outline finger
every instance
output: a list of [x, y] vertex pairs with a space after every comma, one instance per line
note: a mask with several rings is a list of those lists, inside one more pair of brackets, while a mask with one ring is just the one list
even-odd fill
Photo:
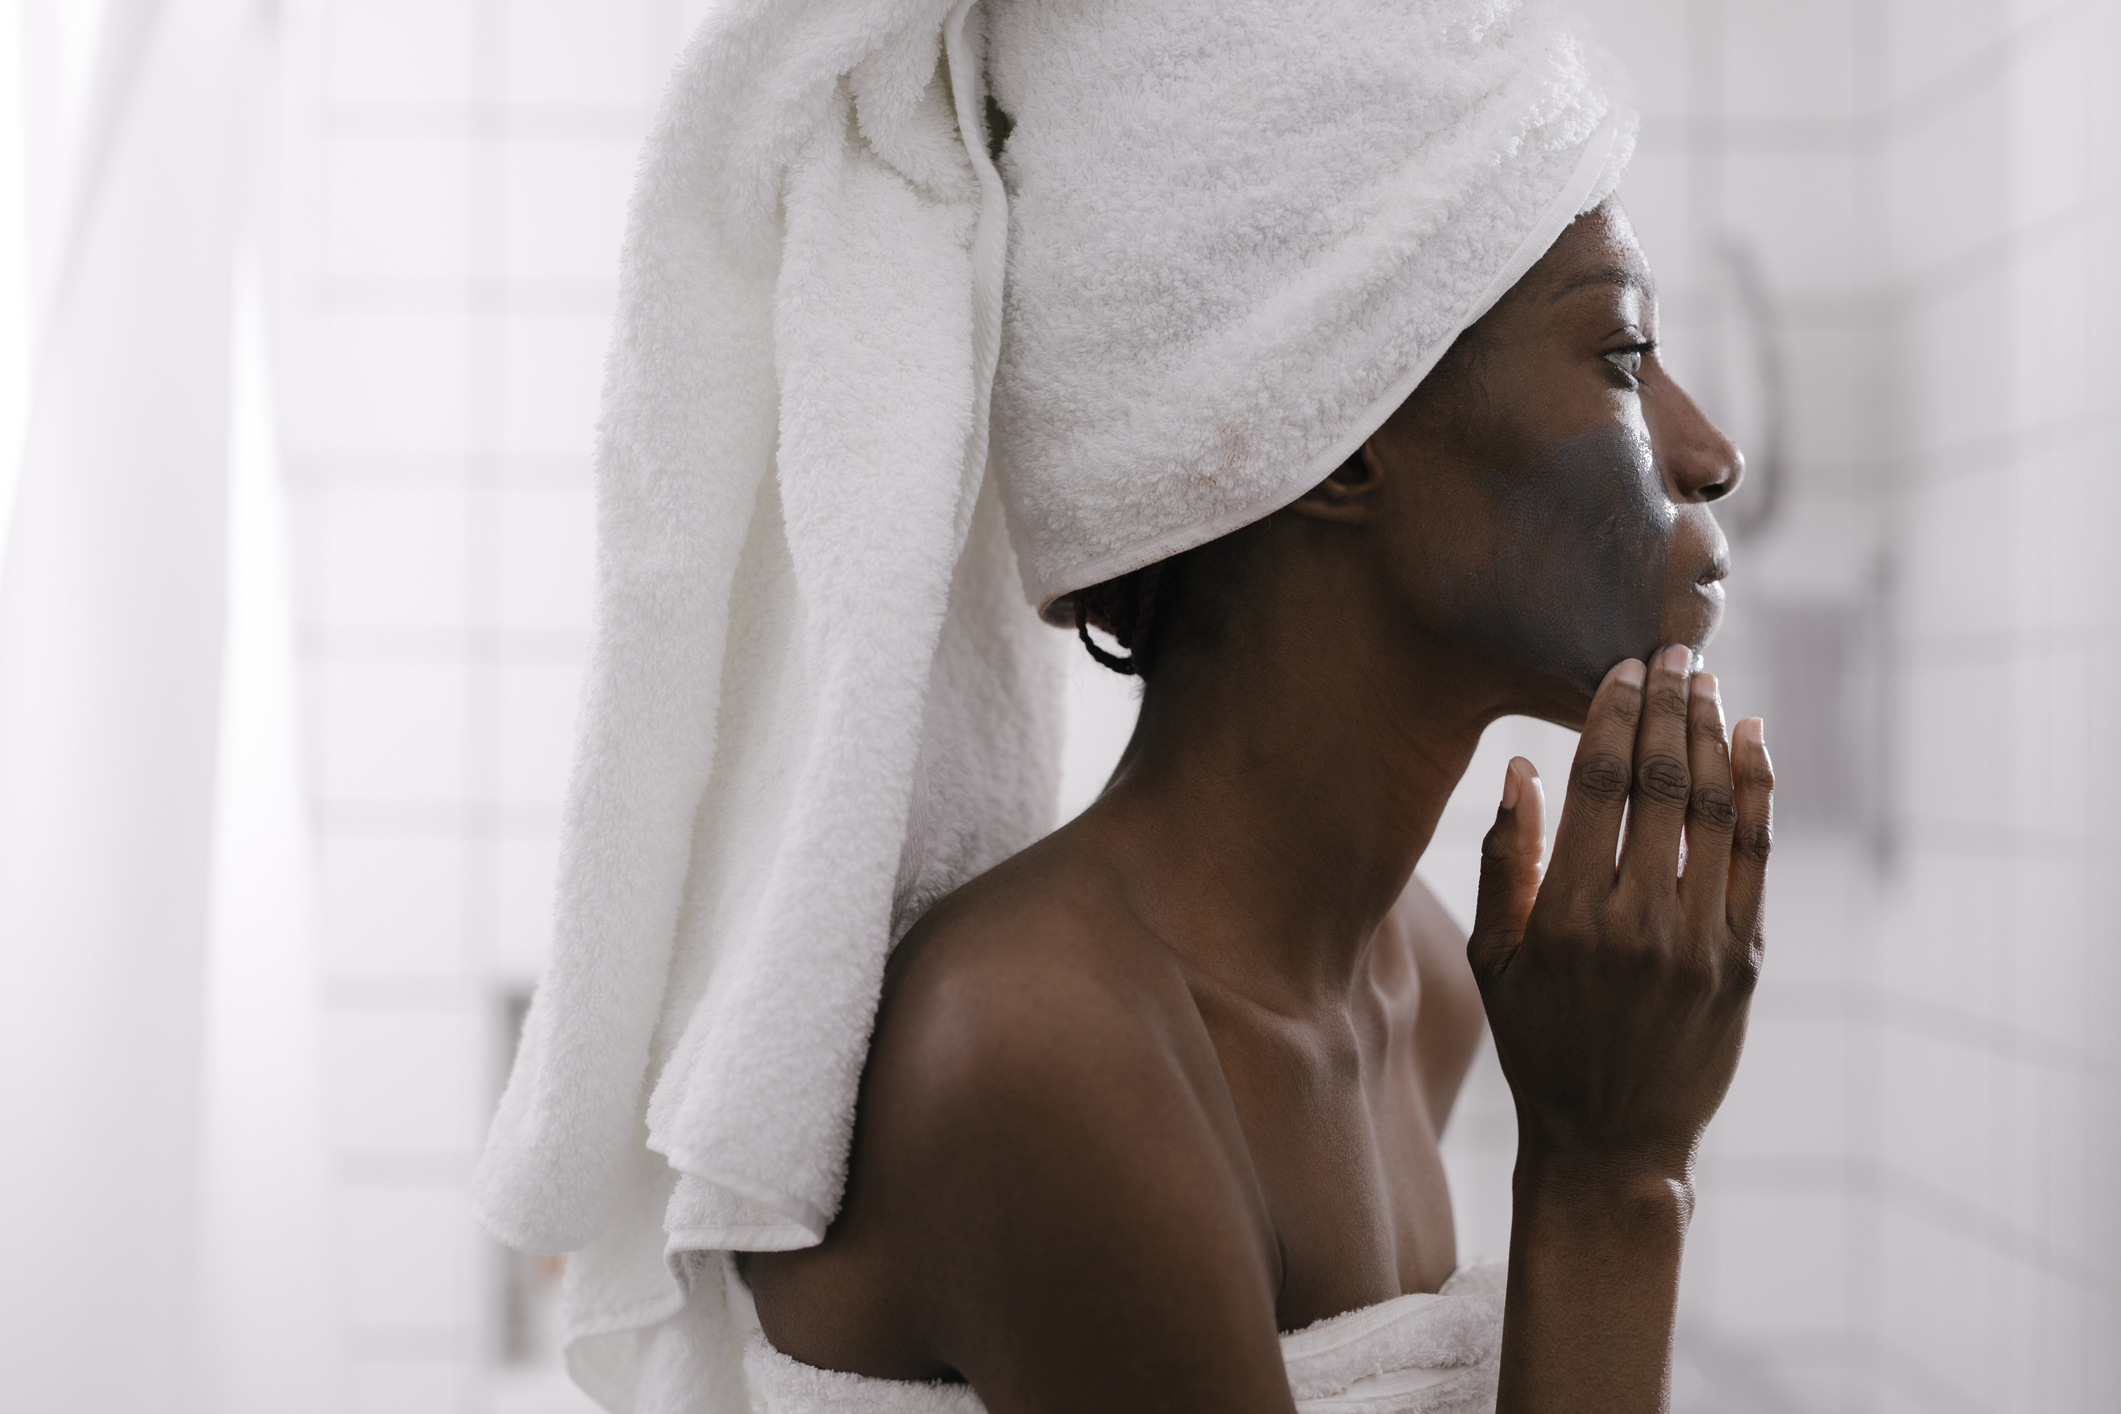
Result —
[[1635, 745], [1627, 830], [1619, 866], [1622, 883], [1666, 896], [1676, 890], [1680, 847], [1690, 795], [1691, 778], [1688, 763], [1688, 684], [1691, 653], [1685, 645], [1672, 645], [1658, 654], [1650, 665]]
[[1477, 976], [1486, 976], [1506, 965], [1522, 940], [1540, 881], [1539, 866], [1544, 840], [1544, 791], [1533, 764], [1518, 756], [1507, 765], [1501, 803], [1493, 826], [1484, 839], [1475, 917], [1468, 946], [1469, 957]]
[[1732, 765], [1736, 813], [1725, 917], [1733, 936], [1751, 953], [1760, 942], [1765, 878], [1772, 837], [1772, 810], [1773, 770], [1764, 742], [1764, 724], [1757, 716], [1740, 722], [1733, 736]]
[[1685, 828], [1685, 872], [1679, 884], [1686, 917], [1700, 930], [1723, 920], [1730, 852], [1737, 816], [1731, 780], [1730, 755], [1717, 680], [1710, 672], [1693, 675], [1688, 699], [1688, 733], [1691, 792]]
[[1572, 884], [1610, 889], [1632, 774], [1634, 743], [1641, 712], [1646, 669], [1642, 662], [1630, 658], [1612, 668], [1593, 698], [1572, 766], [1549, 874]]

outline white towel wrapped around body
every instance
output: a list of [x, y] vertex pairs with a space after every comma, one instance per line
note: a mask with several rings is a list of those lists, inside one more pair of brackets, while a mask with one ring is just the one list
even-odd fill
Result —
[[[1036, 618], [1073, 590], [1223, 533], [1295, 499], [1378, 426], [1456, 336], [1615, 181], [1633, 124], [1593, 52], [1542, 5], [1477, 0], [723, 0], [686, 50], [655, 124], [633, 196], [598, 447], [599, 553], [595, 632], [566, 816], [553, 953], [475, 1181], [479, 1216], [499, 1238], [530, 1251], [569, 1251], [565, 1333], [575, 1377], [612, 1410], [743, 1412], [741, 1289], [729, 1300], [722, 1254], [819, 1242], [841, 1198], [859, 1079], [890, 946], [930, 902], [1050, 828], [1057, 775], [1059, 638]], [[997, 173], [984, 127], [988, 76], [1014, 124]]]
[[[1506, 1274], [1500, 1262], [1464, 1265], [1435, 1293], [1410, 1294], [1331, 1317], [1280, 1338], [1281, 1354], [1298, 1414], [1468, 1414], [1493, 1408], [1498, 1377]], [[746, 1368], [760, 1414], [987, 1414], [978, 1394], [965, 1384], [878, 1379], [813, 1368], [791, 1359], [755, 1333], [746, 1346]], [[1175, 1302], [1189, 1299], [1186, 1293], [1174, 1292]]]

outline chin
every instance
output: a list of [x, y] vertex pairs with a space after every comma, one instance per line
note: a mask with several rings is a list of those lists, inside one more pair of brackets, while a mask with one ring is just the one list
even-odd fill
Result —
[[1719, 581], [1690, 585], [1679, 601], [1668, 606], [1661, 644], [1683, 643], [1700, 655], [1719, 630], [1724, 616], [1725, 600], [1723, 584]]
[[1587, 667], [1573, 673], [1557, 674], [1550, 679], [1551, 686], [1537, 706], [1525, 708], [1520, 713], [1571, 730], [1580, 731], [1586, 722], [1590, 706], [1597, 689], [1612, 665], [1608, 664], [1605, 668], [1592, 670]]

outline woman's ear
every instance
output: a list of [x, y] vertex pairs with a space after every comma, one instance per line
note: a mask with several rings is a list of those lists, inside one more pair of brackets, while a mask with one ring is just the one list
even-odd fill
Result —
[[1368, 440], [1335, 471], [1290, 506], [1291, 512], [1311, 518], [1349, 525], [1365, 525], [1377, 512], [1385, 470], [1373, 439]]

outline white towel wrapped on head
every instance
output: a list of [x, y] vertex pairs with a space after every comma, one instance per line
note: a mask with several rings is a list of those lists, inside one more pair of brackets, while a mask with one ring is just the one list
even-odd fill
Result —
[[1476, 0], [1308, 0], [1301, 4], [1080, 0], [995, 5], [989, 70], [996, 102], [1015, 120], [1005, 157], [1011, 232], [1005, 335], [994, 397], [995, 457], [1029, 596], [1039, 605], [1218, 537], [1284, 506], [1329, 475], [1403, 402], [1459, 333], [1504, 294], [1576, 216], [1610, 194], [1633, 147], [1634, 121], [1617, 68], [1546, 5]]
[[[819, 1242], [844, 1186], [855, 1099], [889, 947], [931, 901], [1049, 829], [1057, 781], [1059, 637], [1039, 626], [1034, 606], [1227, 531], [1295, 499], [1377, 427], [1462, 330], [1615, 181], [1633, 132], [1602, 65], [1543, 5], [1470, 0], [723, 0], [686, 50], [652, 133], [634, 193], [598, 448], [599, 558], [595, 632], [565, 825], [553, 954], [476, 1178], [477, 1211], [496, 1236], [528, 1250], [570, 1251], [565, 1329], [575, 1376], [611, 1409], [743, 1411], [740, 1307], [720, 1254]], [[984, 128], [988, 74], [1013, 127], [997, 174]]]

